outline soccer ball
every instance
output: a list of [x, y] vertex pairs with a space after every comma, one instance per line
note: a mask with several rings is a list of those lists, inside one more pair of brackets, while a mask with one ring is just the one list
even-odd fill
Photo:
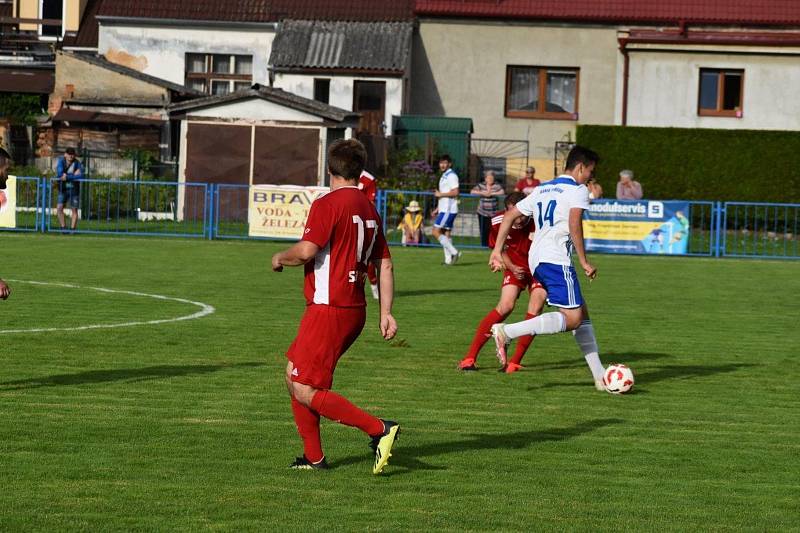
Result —
[[632, 370], [624, 364], [611, 364], [606, 370], [603, 379], [604, 384], [608, 392], [614, 394], [622, 394], [630, 391], [634, 384], [634, 376]]

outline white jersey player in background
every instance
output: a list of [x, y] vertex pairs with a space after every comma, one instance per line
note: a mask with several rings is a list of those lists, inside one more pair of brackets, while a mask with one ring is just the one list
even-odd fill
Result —
[[449, 265], [454, 264], [461, 257], [461, 253], [454, 246], [451, 239], [451, 234], [458, 211], [459, 177], [452, 168], [452, 161], [449, 155], [442, 155], [439, 159], [439, 168], [442, 173], [437, 190], [434, 191], [434, 196], [438, 198], [437, 213], [432, 232], [434, 237], [443, 247], [445, 259], [444, 264]]
[[587, 277], [591, 280], [597, 276], [597, 269], [586, 259], [582, 225], [583, 211], [589, 208], [589, 193], [585, 184], [590, 178], [599, 159], [595, 152], [580, 146], [575, 146], [568, 155], [564, 174], [535, 188], [532, 193], [509, 210], [503, 220], [489, 264], [493, 271], [502, 271], [505, 267], [501, 253], [503, 244], [514, 220], [520, 215], [531, 216], [536, 226], [529, 256], [530, 270], [547, 291], [549, 305], [559, 308], [558, 312], [546, 313], [525, 321], [512, 324], [495, 324], [492, 329], [501, 363], [506, 364], [505, 346], [513, 339], [525, 335], [543, 335], [572, 331], [592, 373], [597, 390], [605, 390], [603, 379], [604, 369], [600, 360], [596, 339], [586, 304], [583, 299], [571, 257], [574, 250]]

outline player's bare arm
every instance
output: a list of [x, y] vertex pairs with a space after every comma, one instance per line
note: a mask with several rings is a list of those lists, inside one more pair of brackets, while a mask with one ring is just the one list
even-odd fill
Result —
[[521, 216], [521, 212], [514, 206], [506, 211], [498, 231], [494, 248], [491, 253], [489, 263], [490, 268], [494, 273], [505, 269], [507, 264], [503, 258], [503, 250], [506, 239], [514, 222]]
[[516, 278], [521, 280], [525, 278], [526, 272], [524, 268], [517, 265], [513, 263], [513, 262], [504, 249], [502, 256], [507, 269], [513, 274]]
[[375, 260], [375, 265], [379, 272], [379, 282], [380, 290], [379, 294], [380, 314], [379, 328], [382, 336], [387, 340], [391, 339], [396, 335], [398, 328], [396, 321], [392, 314], [393, 297], [394, 287], [393, 264], [390, 258]]
[[300, 241], [288, 249], [277, 253], [272, 258], [272, 269], [277, 272], [281, 272], [284, 266], [298, 266], [303, 265], [315, 257], [321, 248], [315, 244], [308, 241]]
[[579, 208], [571, 208], [569, 215], [569, 227], [570, 237], [581, 265], [587, 277], [592, 280], [597, 276], [597, 270], [588, 260], [585, 253], [584, 239], [582, 223], [583, 213], [583, 209]]
[[10, 296], [11, 292], [11, 291], [8, 285], [1, 279], [0, 280], [0, 299], [5, 300]]

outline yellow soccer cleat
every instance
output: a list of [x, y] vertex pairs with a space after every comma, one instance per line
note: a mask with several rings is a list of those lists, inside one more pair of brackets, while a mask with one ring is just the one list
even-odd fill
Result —
[[375, 453], [375, 461], [373, 469], [373, 474], [380, 474], [388, 462], [389, 458], [392, 456], [391, 451], [399, 433], [401, 427], [395, 422], [386, 420], [382, 420], [384, 427], [384, 432], [380, 435], [376, 436], [372, 438], [371, 446]]

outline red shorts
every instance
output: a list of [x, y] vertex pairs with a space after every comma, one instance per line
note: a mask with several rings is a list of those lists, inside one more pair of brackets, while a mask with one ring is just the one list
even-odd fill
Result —
[[512, 285], [520, 288], [521, 289], [526, 289], [530, 292], [537, 288], [544, 288], [542, 284], [534, 277], [530, 273], [526, 273], [523, 279], [518, 279], [510, 270], [504, 270], [503, 277], [502, 287]]
[[328, 389], [332, 387], [334, 371], [339, 359], [358, 337], [364, 326], [366, 318], [366, 307], [336, 307], [318, 304], [308, 305], [302, 317], [296, 338], [286, 352], [286, 357], [293, 363], [292, 380], [319, 389]]

